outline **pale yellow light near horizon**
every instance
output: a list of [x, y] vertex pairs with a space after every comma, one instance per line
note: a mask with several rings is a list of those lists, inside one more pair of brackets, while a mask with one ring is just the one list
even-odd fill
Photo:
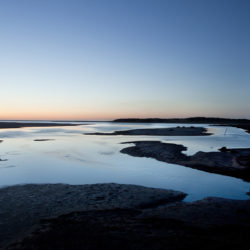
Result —
[[[16, 110], [9, 110], [1, 113], [0, 120], [111, 120], [119, 118], [140, 118], [157, 117], [164, 118], [179, 117], [173, 114], [165, 115], [155, 113], [151, 115], [149, 114], [142, 114], [134, 112], [124, 112], [119, 115], [117, 113], [107, 112], [109, 111], [96, 113], [90, 110], [88, 111], [76, 112], [64, 113], [66, 112], [61, 110], [59, 111], [31, 110], [20, 110], [19, 112]], [[188, 115], [183, 115], [184, 118]]]
[[233, 118], [244, 117], [245, 110], [242, 110], [242, 113], [237, 110], [230, 110], [237, 115], [233, 116], [222, 106], [216, 106], [215, 108], [216, 103], [211, 103], [210, 107], [201, 103], [198, 106], [196, 102], [189, 102], [189, 105], [185, 105], [185, 103], [178, 100], [169, 98], [163, 101], [154, 100], [142, 101], [138, 100], [122, 101], [117, 100], [110, 102], [104, 99], [96, 98], [92, 100], [84, 98], [55, 100], [43, 98], [27, 98], [19, 99], [17, 95], [12, 101], [2, 99], [3, 103], [0, 114], [0, 120], [111, 120], [121, 118], [182, 118], [194, 116], [212, 116]]
[[129, 118], [127, 117], [142, 118], [155, 117], [164, 118], [187, 117], [191, 115], [183, 107], [162, 106], [162, 108], [151, 105], [145, 105], [141, 104], [136, 106], [132, 106], [124, 104], [120, 105], [99, 104], [95, 106], [94, 105], [72, 106], [64, 104], [65, 105], [55, 105], [49, 103], [45, 104], [40, 104], [36, 103], [30, 104], [16, 103], [12, 103], [12, 105], [6, 106], [1, 110], [0, 117], [1, 120], [111, 120], [119, 118]]

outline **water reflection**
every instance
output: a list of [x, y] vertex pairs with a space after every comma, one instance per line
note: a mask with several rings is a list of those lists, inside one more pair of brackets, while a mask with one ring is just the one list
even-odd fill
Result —
[[[117, 124], [101, 122], [83, 125], [74, 127], [38, 128], [2, 129], [0, 133], [0, 139], [6, 138], [0, 145], [0, 158], [9, 160], [0, 162], [0, 186], [27, 183], [56, 183], [85, 184], [111, 182], [142, 185], [146, 186], [173, 189], [183, 191], [189, 194], [186, 200], [194, 200], [209, 196], [216, 196], [237, 199], [249, 199], [245, 193], [250, 190], [250, 184], [239, 179], [204, 172], [177, 165], [160, 162], [153, 159], [132, 157], [118, 152], [123, 148], [128, 146], [119, 143], [128, 141], [141, 140], [157, 140], [185, 145], [188, 149], [186, 154], [192, 154], [198, 151], [215, 151], [223, 146], [232, 147], [250, 147], [250, 135], [240, 129], [229, 127], [225, 135], [225, 127], [207, 127], [215, 134], [211, 136], [177, 136], [173, 137], [167, 136], [103, 136], [83, 135], [89, 132], [112, 132], [116, 130], [124, 130], [136, 128], [146, 128], [169, 127], [175, 126], [175, 124]], [[51, 138], [56, 140], [50, 141], [36, 142], [37, 137], [41, 140]]]

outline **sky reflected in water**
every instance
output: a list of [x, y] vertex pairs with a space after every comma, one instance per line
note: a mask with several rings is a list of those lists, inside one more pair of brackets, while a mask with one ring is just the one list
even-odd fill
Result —
[[[166, 142], [181, 144], [188, 147], [187, 154], [192, 154], [198, 151], [215, 151], [222, 146], [233, 147], [250, 147], [250, 135], [240, 129], [229, 127], [226, 131], [226, 127], [213, 127], [205, 125], [215, 135], [209, 136], [126, 136], [106, 136], [84, 135], [84, 133], [95, 132], [111, 132], [115, 130], [123, 130], [137, 128], [152, 128], [177, 126], [174, 124], [124, 124], [104, 122], [92, 123], [87, 122], [86, 125], [68, 127], [5, 129], [0, 129], [0, 137], [3, 141], [0, 145], [0, 158], [8, 161], [0, 161], [0, 186], [28, 183], [55, 183], [86, 184], [112, 182], [178, 190], [188, 193], [187, 201], [200, 199], [209, 196], [213, 196], [237, 199], [248, 199], [246, 192], [250, 190], [250, 184], [239, 179], [205, 172], [181, 166], [162, 162], [148, 158], [133, 157], [120, 153], [121, 149], [128, 146], [119, 143], [137, 140], [160, 140]], [[36, 139], [54, 139], [49, 141], [33, 141]], [[179, 127], [186, 124], [178, 124]]]

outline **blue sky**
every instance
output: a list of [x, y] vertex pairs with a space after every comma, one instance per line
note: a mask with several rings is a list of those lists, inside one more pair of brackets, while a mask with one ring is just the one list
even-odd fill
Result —
[[98, 0], [12, 0], [8, 1], [0, 0], [0, 74], [1, 100], [0, 119], [110, 119], [122, 117], [169, 117], [212, 116], [250, 118], [250, 1], [212, 0], [208, 1], [202, 0]]

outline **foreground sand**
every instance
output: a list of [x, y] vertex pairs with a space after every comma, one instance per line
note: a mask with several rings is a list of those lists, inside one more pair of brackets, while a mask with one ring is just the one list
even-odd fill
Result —
[[199, 201], [188, 203], [181, 201], [186, 195], [182, 192], [148, 188], [132, 185], [109, 184], [81, 185], [76, 186], [59, 184], [49, 185], [27, 185], [17, 186], [0, 189], [1, 205], [0, 215], [1, 223], [0, 240], [9, 246], [2, 249], [175, 249], [248, 249], [250, 241], [250, 200], [243, 201], [214, 198], [207, 198]]
[[0, 189], [0, 249], [3, 243], [16, 238], [22, 236], [24, 232], [28, 230], [42, 219], [57, 216], [75, 211], [82, 211], [122, 208], [134, 208], [149, 207], [164, 203], [182, 200], [187, 195], [181, 192], [159, 189], [149, 188], [133, 185], [105, 184], [83, 185], [50, 184], [38, 185], [29, 184], [31, 185], [18, 185]]

